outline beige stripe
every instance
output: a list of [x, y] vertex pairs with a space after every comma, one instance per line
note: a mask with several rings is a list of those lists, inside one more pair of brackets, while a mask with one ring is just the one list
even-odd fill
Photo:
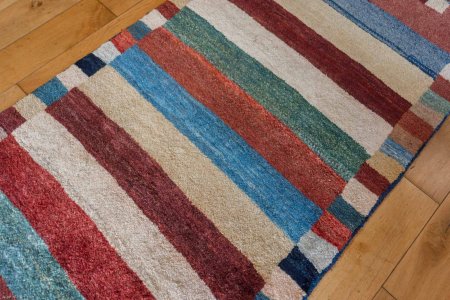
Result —
[[90, 81], [80, 86], [81, 90], [115, 122], [129, 133], [135, 141], [156, 160], [170, 177], [182, 190], [188, 197], [217, 227], [254, 265], [257, 270], [264, 278], [268, 277], [273, 269], [290, 251], [294, 245], [290, 241], [230, 179], [224, 174], [148, 102], [115, 71], [110, 67], [105, 67], [93, 76]]
[[375, 204], [378, 198], [378, 196], [373, 193], [364, 186], [364, 185], [354, 178], [352, 178], [347, 184], [342, 193], [342, 196], [347, 203], [348, 203], [353, 207], [360, 213], [366, 217]]
[[151, 222], [120, 187], [112, 176], [97, 163], [95, 159], [86, 151], [78, 140], [74, 137], [59, 123], [45, 112], [41, 112], [23, 125], [13, 133], [19, 143], [33, 158], [37, 162], [51, 173], [61, 184], [67, 193], [87, 214], [95, 223], [104, 236], [127, 264], [143, 281], [155, 297], [162, 299], [214, 299], [210, 290], [191, 267], [184, 257], [170, 244], [159, 230], [156, 225]]
[[442, 120], [444, 116], [440, 113], [426, 106], [422, 103], [417, 103], [417, 104], [413, 106], [410, 110], [420, 118], [422, 119], [433, 127], [433, 128], [437, 126]]
[[173, 2], [177, 7], [181, 9], [182, 8], [187, 5], [187, 3], [191, 0], [171, 0], [172, 4]]
[[164, 25], [167, 20], [166, 19], [157, 9], [153, 10], [148, 14], [141, 18], [141, 21], [145, 24], [151, 29], [153, 30], [163, 25]]
[[382, 118], [355, 99], [303, 57], [277, 37], [263, 27], [239, 8], [225, 0], [195, 0], [186, 5], [204, 18], [238, 47], [258, 61], [277, 76], [282, 79], [305, 97], [307, 101], [313, 105], [329, 119], [367, 150], [369, 154], [374, 153], [382, 144], [393, 128]]
[[450, 81], [450, 63], [448, 64], [441, 70], [440, 75], [445, 79], [448, 81]]
[[282, 300], [301, 299], [305, 294], [303, 290], [299, 287], [297, 283], [284, 272], [279, 268], [277, 267], [274, 271], [269, 281], [267, 282], [262, 290], [262, 292], [272, 300]]
[[31, 118], [36, 114], [46, 108], [45, 104], [44, 104], [33, 94], [29, 94], [21, 100], [14, 105], [14, 106], [19, 113], [27, 120]]
[[358, 62], [400, 95], [411, 103], [416, 103], [431, 84], [434, 80], [420, 70], [387, 46], [370, 35], [322, 1], [300, 0], [274, 0], [277, 2], [307, 25], [348, 55], [354, 60]]
[[381, 152], [377, 151], [367, 162], [368, 164], [386, 178], [391, 183], [397, 179], [400, 174], [404, 169], [397, 161]]

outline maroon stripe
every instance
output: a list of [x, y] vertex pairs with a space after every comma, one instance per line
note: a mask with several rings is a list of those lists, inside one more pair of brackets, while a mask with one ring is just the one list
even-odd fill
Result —
[[343, 224], [331, 214], [327, 211], [324, 211], [323, 215], [319, 219], [314, 225], [311, 230], [315, 233], [329, 242], [335, 246], [340, 250], [342, 249], [350, 238], [352, 234], [351, 230]]
[[351, 95], [367, 107], [375, 112], [392, 125], [395, 125], [401, 117], [409, 108], [411, 104], [396, 93], [370, 72], [343, 52], [338, 49], [331, 43], [319, 35], [278, 4], [272, 0], [229, 0], [246, 12], [263, 26], [273, 33], [307, 59], [315, 66], [334, 81]]
[[203, 57], [180, 41], [163, 27], [151, 33], [139, 42], [139, 46], [157, 63], [192, 95], [216, 114], [229, 126], [239, 134], [275, 168], [299, 190], [323, 209], [327, 208], [345, 186], [346, 182], [340, 177], [288, 128], [271, 114], [233, 82], [227, 78]]
[[9, 134], [23, 123], [26, 121], [14, 107], [11, 107], [7, 109], [0, 113], [0, 127], [1, 127]]
[[380, 196], [390, 185], [389, 181], [366, 163], [364, 163], [361, 167], [357, 174], [355, 175], [356, 179], [372, 192], [378, 196]]
[[177, 6], [170, 1], [167, 1], [158, 7], [157, 8], [158, 11], [168, 20], [174, 16], [179, 10]]
[[160, 230], [179, 252], [183, 254], [199, 275], [211, 289], [215, 296], [222, 299], [246, 299], [254, 296], [263, 286], [264, 282], [252, 265], [218, 230], [189, 200], [183, 193], [171, 180], [157, 163], [121, 128], [105, 116], [103, 112], [94, 105], [87, 96], [77, 89], [73, 90], [52, 106], [46, 109], [50, 114], [67, 128], [117, 181], [122, 188], [127, 192], [148, 218], [158, 226]]
[[436, 79], [431, 86], [431, 90], [445, 99], [449, 101], [450, 101], [450, 82], [446, 80], [446, 79], [439, 75]]
[[427, 123], [422, 119], [409, 110], [401, 119], [398, 124], [404, 129], [410, 133], [414, 136], [418, 138], [423, 142], [427, 141], [427, 140], [431, 135], [434, 130], [432, 126]]
[[35, 162], [27, 152], [19, 146], [11, 134], [9, 137], [0, 142], [0, 188], [14, 205], [22, 212], [32, 226], [48, 246], [52, 255], [66, 271], [83, 296], [89, 299], [98, 299], [102, 298], [115, 299], [154, 299], [150, 293], [136, 274], [132, 271], [115, 251], [97, 228], [95, 224], [76, 203], [72, 201], [55, 178]]
[[6, 284], [6, 283], [2, 277], [0, 275], [0, 299], [3, 300], [11, 300], [16, 299], [12, 292], [11, 291]]

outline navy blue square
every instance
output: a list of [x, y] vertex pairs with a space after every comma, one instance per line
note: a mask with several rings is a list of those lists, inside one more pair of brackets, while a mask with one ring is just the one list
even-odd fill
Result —
[[319, 275], [313, 264], [300, 252], [297, 246], [295, 246], [289, 255], [279, 263], [279, 267], [285, 272], [307, 293], [312, 283]]
[[91, 54], [93, 53], [89, 54], [83, 58], [76, 62], [76, 64], [86, 75], [91, 76], [94, 74], [106, 64], [100, 59], [93, 54]]

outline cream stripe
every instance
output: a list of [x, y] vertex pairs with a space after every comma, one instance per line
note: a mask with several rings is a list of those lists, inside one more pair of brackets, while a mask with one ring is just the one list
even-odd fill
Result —
[[275, 0], [292, 14], [353, 59], [361, 64], [372, 73], [405, 99], [412, 103], [416, 103], [431, 84], [433, 79], [398, 54], [387, 46], [370, 35], [322, 1], [298, 0], [294, 1], [290, 0]]
[[364, 185], [354, 178], [352, 178], [347, 184], [343, 191], [341, 195], [347, 203], [348, 203], [353, 207], [360, 213], [366, 217], [370, 211], [376, 203], [379, 197], [373, 193], [364, 186]]
[[34, 115], [43, 110], [46, 108], [45, 104], [44, 104], [34, 94], [29, 94], [14, 105], [14, 106], [19, 113], [26, 119], [31, 119]]
[[[115, 122], [129, 133], [161, 166], [168, 175], [182, 190], [188, 197], [217, 227], [254, 265], [257, 270], [264, 278], [268, 277], [273, 269], [290, 251], [294, 245], [290, 241], [228, 177], [222, 172], [148, 102], [115, 71], [109, 67], [105, 67], [79, 88]], [[110, 87], [121, 87], [115, 89]]]
[[450, 81], [450, 64], [448, 64], [441, 70], [440, 74], [442, 77], [448, 81]]
[[393, 128], [382, 118], [349, 95], [329, 78], [316, 68], [305, 58], [300, 55], [277, 37], [263, 27], [244, 12], [226, 0], [195, 0], [186, 5], [206, 20], [240, 48], [261, 63], [267, 68], [294, 88], [329, 119], [348, 134], [357, 142], [364, 147], [369, 154], [374, 153], [382, 144]]
[[96, 161], [70, 133], [63, 126], [45, 112], [41, 112], [13, 133], [20, 145], [29, 152], [33, 159], [50, 172], [61, 184], [70, 197], [86, 212], [106, 238], [124, 260], [136, 273], [148, 287], [155, 297], [162, 299], [214, 299], [210, 290], [191, 267], [184, 257], [169, 243], [155, 225], [147, 219], [143, 213], [120, 187], [111, 175], [99, 165]]
[[271, 278], [266, 284], [262, 290], [262, 292], [272, 300], [285, 300], [300, 299], [307, 294], [305, 293], [296, 282], [283, 271], [278, 267], [277, 267], [272, 274]]
[[153, 10], [142, 18], [141, 17], [141, 21], [145, 24], [151, 29], [153, 30], [163, 25], [164, 25], [167, 20], [166, 19], [157, 9]]

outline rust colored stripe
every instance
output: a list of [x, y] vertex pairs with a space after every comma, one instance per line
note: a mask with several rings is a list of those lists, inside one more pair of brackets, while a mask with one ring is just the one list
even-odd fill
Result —
[[449, 102], [450, 100], [450, 82], [446, 80], [446, 79], [439, 75], [436, 79], [431, 86], [431, 90], [445, 99], [447, 99]]
[[179, 8], [174, 4], [170, 1], [167, 1], [160, 6], [156, 9], [168, 20], [174, 16], [179, 10]]
[[395, 92], [361, 65], [311, 29], [281, 6], [272, 0], [229, 0], [243, 10], [266, 28], [307, 59], [315, 66], [356, 99], [370, 109], [379, 115], [389, 123], [394, 126], [401, 117], [412, 105]]
[[427, 141], [427, 140], [431, 135], [433, 131], [433, 127], [420, 118], [412, 112], [408, 111], [401, 119], [398, 124], [404, 129], [410, 133], [414, 136], [418, 138], [423, 142]]
[[73, 90], [56, 103], [46, 110], [70, 131], [113, 177], [135, 202], [149, 219], [157, 225], [160, 230], [179, 252], [185, 256], [193, 268], [210, 288], [216, 297], [223, 299], [244, 299], [254, 297], [263, 286], [264, 282], [249, 260], [239, 252], [197, 208], [191, 204], [189, 200], [171, 180], [158, 164], [121, 128], [107, 117], [102, 111], [95, 106], [87, 96], [77, 89]]
[[[446, 51], [450, 53], [450, 9], [446, 9], [442, 14], [436, 11], [432, 8], [420, 3], [416, 0], [369, 0], [373, 3], [388, 13], [392, 15], [404, 23], [412, 29]], [[425, 4], [426, 0], [421, 1]]]
[[26, 121], [14, 107], [11, 107], [7, 109], [0, 113], [0, 127], [1, 127], [9, 134], [23, 123]]
[[346, 182], [340, 177], [300, 140], [295, 135], [292, 131], [267, 111], [255, 100], [222, 74], [203, 57], [184, 44], [164, 28], [159, 28], [138, 43], [140, 47], [157, 63], [192, 95], [221, 118], [225, 123], [238, 133], [276, 169], [307, 197], [321, 207], [326, 208], [342, 190]]
[[3, 300], [12, 300], [16, 299], [12, 292], [11, 291], [6, 284], [6, 283], [2, 277], [0, 275], [0, 299]]
[[389, 187], [390, 183], [387, 179], [380, 174], [366, 163], [364, 163], [361, 167], [357, 174], [355, 175], [356, 179], [372, 192], [378, 196], [379, 196]]
[[13, 136], [10, 136], [1, 142], [0, 153], [0, 188], [10, 200], [24, 215], [48, 246], [51, 253], [68, 274], [83, 296], [90, 299], [102, 298], [117, 299], [154, 299], [150, 293], [139, 278], [126, 264], [110, 245], [97, 228], [94, 222], [70, 199], [61, 186], [51, 175], [34, 161], [27, 152], [18, 145]]

